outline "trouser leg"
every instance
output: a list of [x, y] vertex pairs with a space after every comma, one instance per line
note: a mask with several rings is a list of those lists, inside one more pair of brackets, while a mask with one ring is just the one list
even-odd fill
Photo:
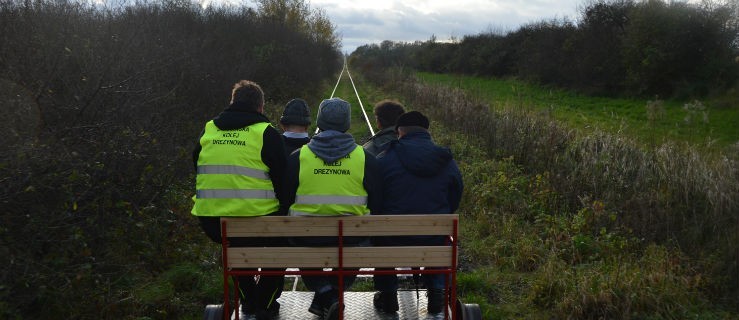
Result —
[[247, 313], [253, 313], [257, 305], [258, 298], [256, 293], [258, 293], [255, 280], [253, 276], [237, 276], [238, 284], [238, 294], [240, 302], [242, 309]]
[[[258, 297], [258, 308], [265, 309], [275, 306], [277, 300], [281, 295], [284, 285], [284, 276], [260, 276], [260, 277], [257, 283], [256, 289]], [[277, 271], [277, 269], [268, 269], [271, 271]]]
[[[374, 285], [374, 289], [380, 291], [396, 291], [398, 287], [398, 279], [397, 275], [393, 274], [394, 275], [376, 275], [373, 277]], [[388, 268], [378, 268], [375, 270], [392, 270], [394, 269]]]
[[[423, 283], [424, 281], [424, 286], [428, 289], [445, 289], [446, 284], [445, 281], [445, 275], [443, 274], [423, 274], [422, 277]], [[426, 268], [429, 269], [434, 269], [432, 268]]]

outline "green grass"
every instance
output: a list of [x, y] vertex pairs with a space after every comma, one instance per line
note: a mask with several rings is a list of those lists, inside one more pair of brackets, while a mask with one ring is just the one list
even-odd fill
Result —
[[[445, 85], [462, 89], [487, 103], [494, 108], [532, 108], [555, 119], [585, 130], [598, 128], [612, 133], [622, 133], [633, 137], [645, 144], [656, 145], [667, 140], [688, 142], [699, 145], [726, 147], [739, 143], [739, 100], [728, 105], [724, 102], [701, 101], [706, 106], [707, 116], [705, 122], [701, 111], [689, 112], [684, 109], [685, 104], [693, 101], [663, 101], [662, 106], [653, 109], [651, 113], [647, 111], [648, 99], [630, 99], [587, 96], [559, 89], [542, 87], [511, 79], [502, 80], [498, 79], [443, 74], [417, 73], [418, 77], [425, 83]], [[723, 107], [713, 107], [719, 104]]]
[[433, 121], [432, 126], [437, 143], [450, 146], [463, 174], [466, 189], [460, 209], [461, 264], [464, 271], [459, 274], [458, 287], [463, 302], [480, 304], [484, 319], [588, 319], [595, 318], [614, 319], [633, 318], [656, 319], [685, 318], [704, 319], [733, 319], [738, 315], [709, 304], [701, 290], [707, 275], [697, 270], [682, 253], [667, 246], [646, 243], [619, 227], [608, 223], [615, 213], [605, 209], [602, 202], [596, 201], [573, 211], [556, 205], [557, 191], [550, 189], [550, 176], [545, 173], [526, 172], [510, 159], [492, 160], [473, 139], [452, 131]]
[[[348, 132], [354, 136], [357, 143], [362, 144], [371, 136], [371, 134], [361, 109], [360, 102], [357, 98], [348, 76], [344, 73], [341, 80], [333, 96], [345, 100], [351, 104], [352, 108], [351, 112], [352, 120], [351, 126]], [[377, 129], [373, 113], [374, 104], [378, 101], [384, 99], [383, 93], [359, 79], [353, 78], [358, 93], [360, 94], [361, 102], [373, 128], [376, 134]], [[325, 98], [330, 97], [333, 86], [325, 93]]]

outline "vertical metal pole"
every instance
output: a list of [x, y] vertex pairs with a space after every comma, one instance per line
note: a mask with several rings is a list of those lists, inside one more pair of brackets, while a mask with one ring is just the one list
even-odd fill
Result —
[[227, 251], [228, 243], [226, 231], [226, 221], [221, 219], [221, 229], [222, 251], [222, 266], [223, 270], [224, 290], [224, 315], [230, 315], [229, 291], [228, 278], [229, 274], [227, 265], [228, 257]]
[[339, 306], [339, 320], [343, 320], [344, 308], [344, 284], [343, 259], [343, 243], [344, 245], [343, 236], [343, 220], [339, 220], [339, 228], [338, 232], [339, 236], [338, 239], [339, 243], [338, 260], [338, 271], [339, 280], [338, 278], [339, 294], [338, 300]]
[[455, 305], [451, 306], [452, 309], [452, 319], [458, 320], [458, 316], [456, 308], [457, 298], [457, 293], [456, 289], [457, 285], [456, 275], [457, 269], [457, 260], [458, 238], [458, 220], [455, 219], [453, 222], [453, 226], [452, 253], [452, 279], [451, 296], [452, 300], [451, 303]]

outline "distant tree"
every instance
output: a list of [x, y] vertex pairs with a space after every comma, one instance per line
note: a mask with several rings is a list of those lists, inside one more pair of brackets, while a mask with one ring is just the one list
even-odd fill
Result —
[[495, 34], [491, 32], [470, 36], [465, 36], [460, 43], [454, 58], [451, 69], [463, 73], [485, 76], [504, 76], [511, 75], [513, 68], [512, 56], [517, 47], [505, 45], [507, 38], [503, 35]]
[[672, 2], [668, 4], [658, 0], [650, 0], [640, 4], [631, 10], [624, 40], [624, 62], [626, 69], [628, 87], [640, 94], [658, 94], [667, 96], [675, 94], [683, 96], [703, 96], [714, 86], [724, 86], [736, 78], [736, 66], [732, 61], [732, 42], [736, 37], [737, 30], [731, 27], [731, 7], [726, 5], [700, 7], [681, 2]]
[[589, 3], [582, 9], [575, 46], [572, 55], [573, 60], [577, 61], [575, 65], [576, 73], [573, 85], [582, 90], [602, 94], [617, 94], [622, 93], [626, 74], [623, 61], [623, 43], [629, 18], [629, 14], [635, 5], [633, 0], [597, 0]]
[[520, 46], [516, 57], [517, 69], [517, 75], [527, 79], [550, 84], [565, 86], [570, 83], [574, 73], [572, 66], [574, 62], [568, 54], [571, 50], [576, 29], [572, 22], [565, 20], [550, 20], [527, 24], [514, 33], [513, 37], [521, 39]]
[[[339, 48], [340, 42], [333, 25], [321, 10], [311, 10], [308, 4], [303, 0], [259, 0], [257, 8], [260, 19], [263, 23], [258, 31], [262, 44], [253, 47], [252, 51], [254, 56], [259, 62], [258, 74], [266, 79], [264, 83], [273, 88], [272, 93], [282, 97], [291, 87], [297, 87], [315, 76], [324, 77], [332, 76], [336, 71], [336, 66], [340, 66]], [[303, 67], [314, 63], [318, 60], [326, 62], [317, 65], [332, 67], [313, 70]]]
[[405, 44], [386, 41], [380, 45], [360, 47], [355, 53], [368, 59], [365, 65], [384, 66], [404, 65], [431, 72], [454, 72], [484, 76], [513, 76], [596, 94], [637, 96], [688, 97], [694, 98], [728, 90], [739, 80], [739, 17], [739, 1], [705, 1], [698, 5], [685, 2], [666, 2], [662, 0], [591, 0], [583, 6], [578, 24], [567, 20], [545, 20], [527, 24], [506, 34], [489, 32], [465, 36], [457, 43], [439, 43], [434, 35], [428, 40]]

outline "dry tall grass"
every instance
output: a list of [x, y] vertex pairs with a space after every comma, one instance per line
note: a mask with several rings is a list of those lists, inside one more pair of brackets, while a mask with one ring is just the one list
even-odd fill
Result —
[[405, 79], [396, 74], [383, 82], [395, 84], [408, 105], [429, 115], [446, 126], [480, 140], [481, 144], [498, 157], [511, 157], [530, 172], [545, 172], [550, 175], [553, 186], [566, 202], [562, 205], [574, 213], [583, 199], [593, 199], [604, 202], [608, 211], [617, 213], [616, 223], [647, 243], [652, 242], [674, 246], [691, 257], [693, 267], [710, 277], [705, 287], [709, 295], [733, 305], [739, 288], [739, 172], [737, 157], [718, 153], [706, 153], [689, 145], [671, 142], [652, 148], [645, 148], [623, 135], [614, 135], [598, 131], [586, 134], [567, 128], [542, 114], [509, 104], [488, 106], [458, 90], [444, 87], [423, 85], [412, 79]]

